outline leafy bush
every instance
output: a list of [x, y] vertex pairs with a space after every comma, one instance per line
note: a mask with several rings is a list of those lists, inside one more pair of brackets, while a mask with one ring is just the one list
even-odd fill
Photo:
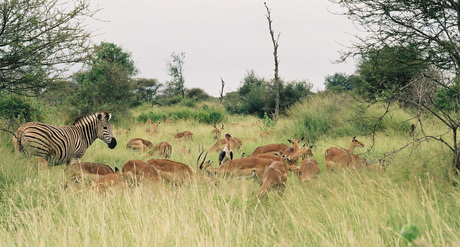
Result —
[[40, 121], [44, 118], [40, 107], [31, 101], [17, 96], [2, 94], [0, 97], [0, 117], [7, 119], [19, 119], [19, 121], [24, 121], [28, 122], [33, 121]]
[[373, 132], [390, 130], [402, 133], [409, 133], [410, 123], [404, 120], [408, 119], [395, 113], [399, 109], [392, 109], [393, 112], [391, 116], [388, 114], [382, 118], [383, 108], [377, 105], [369, 106], [359, 102], [348, 94], [331, 94], [323, 93], [297, 104], [290, 109], [288, 113], [292, 119], [297, 119], [298, 123], [291, 126], [293, 133], [297, 136], [303, 136], [312, 141], [317, 140], [320, 136], [338, 137], [345, 136], [368, 135]]
[[[254, 71], [250, 71], [244, 79], [240, 88], [236, 92], [226, 93], [224, 104], [228, 112], [238, 114], [252, 114], [257, 116], [262, 119], [266, 113], [273, 113], [275, 110], [275, 103], [276, 93], [273, 87], [273, 83], [266, 80], [255, 75]], [[305, 81], [294, 81], [287, 83], [281, 83], [280, 88], [280, 111], [283, 112], [301, 99], [311, 94], [312, 84]]]
[[191, 120], [196, 121], [200, 123], [213, 124], [218, 123], [224, 121], [224, 114], [218, 110], [212, 109], [206, 106], [205, 106], [198, 110], [192, 109], [185, 109], [169, 112], [155, 112], [151, 111], [147, 113], [142, 113], [137, 117], [137, 121], [142, 122], [146, 122], [149, 117], [153, 122], [165, 121], [166, 119], [177, 120]]

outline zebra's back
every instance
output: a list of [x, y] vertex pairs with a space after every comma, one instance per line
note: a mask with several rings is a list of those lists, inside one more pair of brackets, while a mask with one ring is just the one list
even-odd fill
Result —
[[73, 158], [80, 159], [84, 151], [77, 152], [77, 150], [81, 149], [82, 144], [77, 136], [76, 129], [72, 126], [57, 127], [50, 125], [37, 122], [32, 122], [22, 125], [16, 132], [13, 141], [16, 151], [45, 158], [48, 162], [57, 163], [69, 162]]

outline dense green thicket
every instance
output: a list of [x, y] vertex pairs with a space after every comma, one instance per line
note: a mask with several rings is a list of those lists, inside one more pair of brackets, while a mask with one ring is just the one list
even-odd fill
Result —
[[[272, 83], [264, 79], [257, 76], [254, 71], [250, 71], [243, 80], [240, 88], [234, 92], [227, 93], [224, 98], [224, 105], [228, 112], [236, 114], [249, 114], [258, 116], [259, 118], [263, 118], [266, 113], [270, 115], [275, 112], [275, 91]], [[286, 83], [281, 83], [280, 88], [280, 112], [283, 112], [301, 99], [312, 94], [311, 90], [312, 84], [305, 81], [294, 81]]]
[[40, 105], [36, 102], [30, 99], [23, 98], [18, 96], [5, 93], [0, 93], [0, 118], [5, 119], [17, 119], [20, 121], [39, 121], [43, 119], [43, 113]]
[[388, 114], [381, 118], [382, 114], [385, 110], [384, 105], [378, 105], [370, 106], [364, 102], [360, 102], [352, 98], [351, 94], [339, 94], [321, 93], [305, 100], [297, 104], [288, 111], [290, 118], [296, 123], [293, 128], [297, 136], [304, 136], [313, 141], [323, 136], [333, 137], [352, 136], [365, 136], [375, 132], [380, 132], [390, 130], [400, 133], [409, 133], [410, 122], [406, 121], [406, 115], [402, 115]]
[[205, 105], [200, 109], [188, 108], [175, 110], [167, 112], [163, 111], [152, 111], [140, 113], [137, 117], [137, 121], [142, 122], [146, 122], [148, 118], [155, 122], [161, 122], [167, 119], [176, 120], [192, 120], [196, 121], [200, 123], [213, 124], [223, 122], [226, 118], [224, 112], [211, 108]]

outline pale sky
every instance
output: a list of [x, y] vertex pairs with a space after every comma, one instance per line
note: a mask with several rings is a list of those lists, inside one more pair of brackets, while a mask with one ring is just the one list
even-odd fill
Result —
[[[225, 82], [224, 93], [237, 90], [241, 82], [249, 70], [254, 70], [257, 75], [268, 80], [274, 77], [273, 46], [269, 32], [264, 1], [254, 0], [233, 0], [229, 1], [209, 0], [171, 0], [167, 1], [147, 0], [91, 0], [91, 5], [102, 10], [95, 16], [103, 21], [89, 20], [88, 27], [95, 32], [93, 39], [97, 44], [102, 41], [114, 43], [131, 53], [136, 66], [139, 70], [137, 77], [158, 79], [162, 83], [171, 79], [167, 72], [166, 60], [170, 60], [172, 53], [185, 53], [184, 75], [186, 88], [200, 87], [213, 96], [218, 96], [221, 88], [220, 76]], [[265, 1], [270, 9], [273, 21], [272, 26], [276, 34], [280, 33], [278, 53], [279, 63], [279, 75], [284, 81], [307, 80], [312, 83], [314, 91], [324, 90], [324, 77], [340, 71], [351, 75], [355, 69], [355, 62], [351, 60], [340, 64], [332, 63], [340, 57], [339, 50], [346, 50], [345, 45], [349, 45], [357, 31], [353, 24], [345, 17], [332, 14], [339, 8], [327, 0], [280, 0], [276, 1]]]

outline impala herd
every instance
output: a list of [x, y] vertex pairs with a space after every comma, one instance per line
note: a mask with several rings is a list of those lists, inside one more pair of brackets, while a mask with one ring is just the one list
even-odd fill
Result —
[[[112, 186], [124, 186], [128, 183], [150, 183], [162, 187], [164, 182], [177, 186], [192, 181], [199, 181], [217, 185], [220, 178], [232, 177], [242, 179], [255, 179], [261, 186], [256, 198], [264, 199], [269, 191], [276, 188], [279, 195], [283, 193], [290, 172], [296, 176], [302, 184], [316, 178], [321, 171], [316, 160], [312, 158], [312, 146], [299, 144], [305, 139], [289, 140], [290, 146], [279, 142], [257, 147], [247, 158], [243, 152], [242, 158], [234, 158], [233, 150], [240, 150], [243, 145], [243, 141], [226, 133], [225, 138], [219, 140], [209, 149], [202, 149], [196, 161], [197, 168], [195, 173], [187, 164], [171, 160], [172, 154], [172, 146], [166, 140], [154, 145], [150, 141], [140, 138], [130, 139], [125, 148], [159, 156], [159, 159], [141, 160], [130, 160], [124, 164], [121, 170], [102, 164], [84, 162], [71, 164], [66, 169], [72, 177], [72, 183], [78, 184], [85, 180], [102, 190]], [[353, 153], [355, 147], [364, 147], [364, 144], [353, 137], [348, 150], [335, 147], [328, 148], [325, 152], [325, 164], [328, 171], [343, 168], [349, 168], [356, 169], [367, 165], [364, 159]], [[193, 134], [189, 130], [174, 134], [174, 141], [193, 141]], [[149, 119], [147, 123], [148, 127], [146, 131], [148, 134], [157, 133], [159, 123], [155, 123]], [[219, 139], [225, 126], [222, 122], [220, 129], [215, 126], [211, 133], [212, 139]], [[220, 152], [217, 166], [213, 166], [210, 157], [216, 157], [215, 152]]]

